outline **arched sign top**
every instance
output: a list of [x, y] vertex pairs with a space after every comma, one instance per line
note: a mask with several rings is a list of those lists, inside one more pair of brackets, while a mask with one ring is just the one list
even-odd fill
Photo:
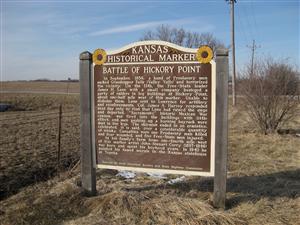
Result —
[[178, 63], [182, 62], [187, 63], [209, 63], [213, 57], [213, 53], [212, 49], [208, 46], [201, 46], [197, 49], [189, 48], [182, 47], [175, 44], [163, 41], [159, 41], [146, 41], [136, 42], [119, 49], [111, 51], [106, 51], [102, 49], [95, 49], [93, 56], [93, 61], [95, 65], [110, 64], [119, 64], [128, 63], [132, 64], [143, 63], [149, 64], [156, 63]]
[[132, 43], [122, 47], [118, 49], [113, 50], [109, 50], [108, 49], [107, 54], [112, 55], [120, 53], [131, 48], [140, 46], [149, 45], [160, 45], [167, 46], [171, 48], [176, 49], [183, 52], [190, 53], [196, 53], [198, 49], [196, 48], [188, 48], [177, 45], [169, 42], [158, 40], [148, 40], [146, 41], [141, 41]]

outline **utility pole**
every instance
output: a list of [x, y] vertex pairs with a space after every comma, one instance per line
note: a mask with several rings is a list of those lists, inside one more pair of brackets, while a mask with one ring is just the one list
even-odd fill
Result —
[[250, 76], [252, 77], [253, 76], [254, 66], [254, 60], [255, 50], [258, 48], [260, 48], [260, 46], [258, 46], [255, 44], [255, 40], [253, 40], [252, 46], [247, 45], [247, 47], [251, 49], [252, 53], [251, 62], [251, 72]]
[[236, 87], [235, 89], [236, 73], [235, 56], [235, 34], [234, 17], [234, 5], [236, 2], [236, 0], [225, 0], [230, 3], [231, 9], [231, 40], [232, 58], [232, 105], [235, 106], [236, 104], [236, 91], [235, 93]]

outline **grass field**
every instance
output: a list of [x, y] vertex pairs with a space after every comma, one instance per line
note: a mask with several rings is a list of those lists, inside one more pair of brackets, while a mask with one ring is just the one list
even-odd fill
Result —
[[[94, 197], [85, 197], [81, 196], [79, 168], [63, 173], [58, 177], [23, 188], [16, 194], [1, 201], [0, 208], [0, 225], [7, 225], [19, 224], [28, 225], [40, 224], [45, 225], [61, 224], [66, 225], [122, 225], [131, 225], [135, 224], [144, 225], [153, 225], [157, 224], [170, 225], [238, 225], [250, 224], [257, 225], [295, 225], [300, 224], [300, 167], [300, 138], [293, 135], [263, 135], [257, 131], [242, 108], [229, 109], [229, 142], [227, 194], [226, 211], [217, 211], [211, 206], [213, 183], [212, 178], [198, 177], [185, 177], [184, 181], [174, 184], [167, 184], [169, 180], [180, 176], [167, 175], [165, 179], [159, 179], [140, 173], [133, 179], [126, 179], [116, 176], [117, 171], [109, 170], [97, 170], [97, 185], [98, 195]], [[14, 102], [21, 108], [30, 108], [30, 112], [48, 112], [56, 111], [59, 103], [64, 103], [64, 111], [71, 111], [78, 112], [79, 96], [33, 95], [26, 95], [6, 94], [1, 96], [1, 101]], [[15, 157], [14, 152], [1, 154], [1, 170], [10, 166]], [[300, 113], [295, 120], [286, 125], [286, 128], [300, 128]], [[10, 118], [13, 112], [1, 113], [1, 118]], [[75, 126], [70, 125], [70, 129], [79, 129], [74, 120], [69, 122]], [[1, 138], [7, 138], [7, 133], [1, 132]], [[10, 131], [9, 136], [15, 136], [15, 131]], [[16, 140], [23, 139], [19, 132]], [[6, 156], [12, 158], [7, 164]]]

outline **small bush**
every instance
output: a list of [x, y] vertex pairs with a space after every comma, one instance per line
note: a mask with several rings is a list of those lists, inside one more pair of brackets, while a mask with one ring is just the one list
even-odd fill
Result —
[[240, 90], [244, 100], [244, 105], [251, 119], [259, 128], [264, 134], [274, 133], [278, 129], [286, 122], [294, 117], [297, 113], [299, 101], [299, 72], [286, 62], [276, 62], [272, 60], [268, 60], [255, 66], [252, 72], [251, 68], [247, 68], [243, 78], [240, 83]]

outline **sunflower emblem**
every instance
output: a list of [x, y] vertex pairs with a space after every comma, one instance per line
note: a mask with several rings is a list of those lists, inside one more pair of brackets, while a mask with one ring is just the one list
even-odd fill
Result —
[[93, 54], [93, 62], [97, 65], [101, 65], [105, 63], [106, 62], [107, 54], [105, 51], [106, 50], [100, 49], [96, 49]]
[[208, 46], [205, 45], [200, 47], [199, 48], [197, 51], [196, 57], [199, 62], [202, 63], [208, 63], [212, 60], [213, 56], [213, 50]]

